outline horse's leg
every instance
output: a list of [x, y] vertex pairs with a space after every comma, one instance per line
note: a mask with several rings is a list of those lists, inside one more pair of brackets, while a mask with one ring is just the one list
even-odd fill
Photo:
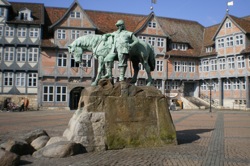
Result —
[[148, 78], [147, 82], [147, 86], [151, 86], [153, 80], [152, 79], [150, 67], [147, 61], [148, 60], [144, 60], [143, 65], [145, 69], [145, 70], [147, 73]]
[[131, 60], [133, 65], [134, 73], [134, 74], [130, 82], [131, 84], [135, 84], [137, 80], [139, 69], [139, 61], [135, 60]]
[[97, 85], [99, 80], [100, 80], [101, 76], [101, 72], [103, 71], [104, 65], [104, 58], [101, 56], [99, 56], [98, 59], [98, 66], [97, 75], [95, 81], [90, 85], [92, 86], [96, 86]]

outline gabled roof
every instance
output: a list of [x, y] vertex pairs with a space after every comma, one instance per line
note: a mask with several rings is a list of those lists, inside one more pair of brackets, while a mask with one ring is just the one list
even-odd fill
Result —
[[218, 28], [213, 37], [213, 41], [219, 32], [221, 28], [224, 24], [224, 22], [227, 20], [225, 19], [230, 19], [242, 32], [246, 34], [249, 33], [250, 33], [250, 21], [248, 21], [248, 18], [244, 19], [245, 18], [239, 18], [232, 15], [226, 14], [226, 15]]
[[[151, 12], [150, 14], [141, 21], [139, 23], [135, 29], [134, 32], [135, 34], [139, 32], [144, 28], [147, 27], [148, 24], [151, 19], [156, 18], [154, 19], [158, 22], [158, 26], [162, 27], [161, 26], [161, 25], [158, 20], [157, 16], [155, 16], [154, 12]], [[169, 37], [169, 34], [168, 36], [164, 29], [162, 29], [164, 34]]]
[[141, 29], [142, 31], [142, 27], [143, 29], [154, 16], [154, 12], [152, 12], [147, 16], [149, 17], [146, 17], [140, 21], [134, 31], [134, 33], [138, 33]]
[[0, 6], [10, 6], [11, 4], [6, 0], [1, 0], [2, 2], [1, 4], [0, 2]]
[[[203, 36], [204, 27], [200, 24], [198, 22], [186, 20], [177, 19], [161, 17], [155, 17], [154, 13], [150, 13], [148, 16], [142, 15], [112, 12], [85, 10], [85, 12], [89, 18], [93, 22], [97, 29], [100, 34], [113, 32], [117, 30], [117, 27], [115, 25], [117, 21], [121, 19], [124, 20], [126, 28], [129, 31], [136, 33], [138, 32], [147, 25], [148, 21], [154, 17], [157, 21], [166, 35], [174, 42], [188, 43], [192, 47], [188, 51], [182, 52], [184, 51], [177, 51], [167, 52], [169, 53], [177, 55], [197, 56], [200, 54], [202, 46]], [[46, 17], [46, 26], [52, 27], [59, 23], [66, 15], [70, 10], [71, 6], [69, 9], [65, 8], [55, 8], [47, 7], [45, 8], [46, 12], [45, 14], [48, 19]], [[49, 32], [47, 39], [53, 37], [53, 34]]]
[[[11, 4], [10, 11], [8, 23], [13, 23], [30, 24], [38, 24], [43, 25], [44, 23], [44, 6], [43, 4], [35, 3], [26, 3], [10, 2]], [[25, 8], [31, 10], [31, 14], [33, 19], [33, 21], [31, 21], [17, 20], [16, 17], [18, 16], [18, 12]]]
[[204, 29], [203, 42], [202, 41], [203, 46], [201, 52], [201, 56], [213, 55], [216, 54], [215, 50], [211, 51], [213, 52], [206, 53], [206, 47], [214, 47], [215, 43], [215, 40], [214, 42], [213, 37], [219, 26], [219, 24], [216, 24], [216, 25], [208, 27]]
[[247, 34], [248, 33], [250, 33], [250, 20], [245, 19], [236, 17], [231, 15], [232, 16], [230, 16], [235, 23], [243, 30], [243, 32]]
[[[79, 0], [74, 0], [74, 1], [68, 9], [60, 19], [55, 22], [55, 23], [50, 26], [49, 25], [49, 29], [52, 29], [53, 28], [64, 20], [64, 19], [70, 12], [75, 5], [78, 5], [81, 9], [84, 14], [85, 12], [82, 8], [78, 1]], [[89, 19], [87, 13], [86, 16], [89, 20], [90, 22], [92, 22], [91, 19]], [[92, 24], [95, 29], [95, 26], [93, 22]]]

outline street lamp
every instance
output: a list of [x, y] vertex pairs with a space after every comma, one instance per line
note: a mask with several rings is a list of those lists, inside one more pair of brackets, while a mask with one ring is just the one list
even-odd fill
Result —
[[213, 112], [211, 110], [211, 90], [213, 89], [213, 85], [214, 84], [211, 83], [207, 84], [207, 85], [210, 91], [210, 108], [209, 112]]

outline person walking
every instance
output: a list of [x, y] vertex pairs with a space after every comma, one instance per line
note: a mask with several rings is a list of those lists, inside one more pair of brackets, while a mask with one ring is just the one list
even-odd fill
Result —
[[24, 111], [24, 98], [22, 96], [21, 101], [21, 105], [19, 109], [20, 112]]

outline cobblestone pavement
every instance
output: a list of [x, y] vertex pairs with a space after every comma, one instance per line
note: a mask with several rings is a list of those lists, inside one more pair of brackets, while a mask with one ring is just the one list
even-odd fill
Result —
[[[250, 166], [250, 112], [242, 111], [214, 111], [210, 113], [207, 111], [175, 111], [171, 113], [176, 128], [178, 140], [178, 145], [173, 145], [164, 147], [146, 148], [132, 149], [112, 150], [101, 152], [87, 153], [66, 158], [58, 159], [51, 159], [47, 158], [37, 159], [30, 156], [21, 156], [21, 165], [34, 166], [70, 166], [117, 166], [150, 166], [154, 165], [159, 166], [197, 166], [201, 165], [208, 166]], [[64, 111], [40, 111], [38, 112], [0, 112], [0, 143], [11, 137], [16, 137], [26, 132], [39, 128], [46, 130], [50, 136], [61, 136], [67, 125], [69, 120], [74, 112]]]

